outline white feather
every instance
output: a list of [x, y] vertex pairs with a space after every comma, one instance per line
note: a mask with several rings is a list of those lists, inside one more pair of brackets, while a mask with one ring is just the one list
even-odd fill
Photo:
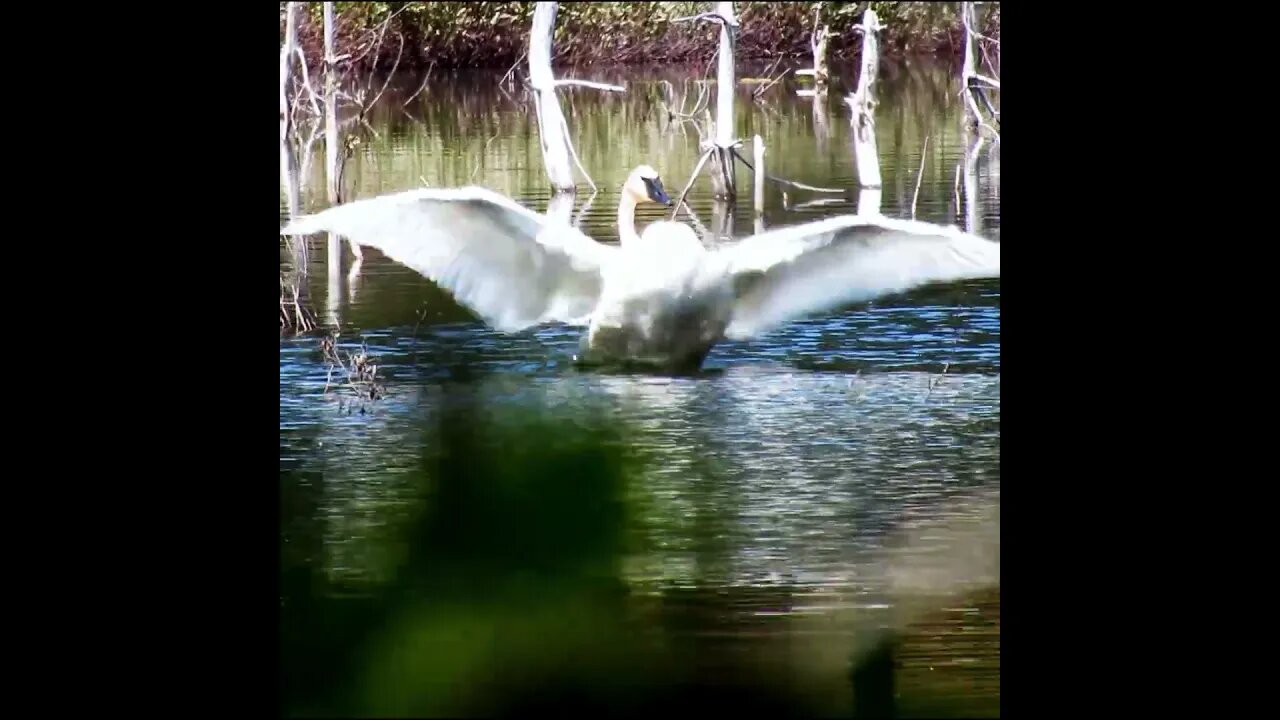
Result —
[[435, 282], [496, 329], [512, 333], [543, 322], [584, 324], [597, 304], [601, 289], [601, 268], [618, 249], [597, 243], [571, 226], [555, 223], [501, 195], [483, 188], [472, 187], [457, 189], [418, 189], [342, 204], [290, 222], [281, 232], [290, 235], [330, 232], [377, 250]]
[[1000, 277], [1000, 244], [954, 228], [917, 221], [875, 216], [849, 215], [773, 230], [753, 236], [718, 251], [727, 274], [735, 279], [739, 290], [726, 336], [737, 340], [755, 336], [791, 319], [828, 310], [933, 283]]

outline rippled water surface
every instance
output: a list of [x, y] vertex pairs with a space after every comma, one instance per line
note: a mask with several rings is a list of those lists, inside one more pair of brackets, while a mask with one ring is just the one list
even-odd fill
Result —
[[[471, 713], [573, 698], [575, 702], [656, 702], [658, 688], [727, 688], [708, 700], [725, 708], [757, 699], [847, 716], [879, 693], [895, 697], [900, 711], [965, 716], [999, 714], [1000, 287], [997, 280], [925, 288], [790, 323], [759, 339], [717, 346], [700, 374], [684, 377], [591, 373], [571, 367], [578, 331], [552, 326], [508, 336], [488, 329], [426, 279], [369, 249], [357, 267], [348, 248], [313, 238], [303, 250], [281, 244], [282, 268], [323, 326], [314, 333], [281, 332], [280, 360], [282, 625], [284, 710], [291, 713]], [[549, 201], [535, 127], [522, 91], [499, 83], [500, 72], [437, 73], [414, 99], [421, 77], [390, 88], [368, 117], [345, 173], [350, 198], [422, 186], [487, 185], [541, 211]], [[955, 72], [942, 66], [885, 67], [876, 124], [883, 177], [881, 212], [959, 225], [1000, 240], [999, 147], [967, 153]], [[781, 81], [753, 102], [754, 84], [738, 89], [736, 133], [764, 138], [768, 173], [813, 186], [846, 189], [840, 196], [769, 186], [760, 222], [752, 208], [750, 171], [740, 170], [741, 199], [730, 211], [712, 202], [705, 176], [689, 192], [701, 230], [735, 236], [854, 211], [859, 201], [844, 94], [853, 70], [837, 68], [836, 88], [820, 102], [795, 96], [796, 80]], [[633, 166], [652, 164], [673, 193], [684, 187], [697, 159], [697, 129], [667, 120], [663, 99], [680, 100], [690, 71], [668, 69], [580, 70], [574, 75], [626, 85], [626, 94], [570, 89], [562, 99], [578, 154], [600, 191], [577, 198], [584, 231], [614, 243], [618, 187]], [[294, 160], [302, 182], [295, 200], [282, 188], [281, 214], [324, 207], [323, 138]], [[377, 367], [379, 397], [359, 396], [323, 350], [320, 337], [335, 326], [339, 357], [364, 351]], [[641, 209], [638, 225], [658, 217], [661, 210]], [[690, 81], [686, 109], [697, 99]]]

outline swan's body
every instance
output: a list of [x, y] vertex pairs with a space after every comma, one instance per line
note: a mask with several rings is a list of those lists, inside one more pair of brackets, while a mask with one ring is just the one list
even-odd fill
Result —
[[435, 282], [496, 329], [512, 333], [546, 321], [587, 326], [581, 362], [635, 364], [673, 370], [696, 368], [720, 339], [748, 339], [792, 318], [933, 282], [1000, 276], [1000, 244], [958, 230], [922, 222], [850, 215], [769, 231], [721, 248], [707, 249], [689, 226], [672, 222], [653, 222], [639, 237], [634, 230], [634, 208], [639, 201], [670, 203], [655, 172], [643, 166], [629, 176], [619, 208], [620, 246], [601, 245], [566, 223], [540, 215], [495, 192], [481, 188], [413, 190], [340, 205], [290, 222], [281, 232], [292, 235], [331, 231], [359, 244], [370, 245]]

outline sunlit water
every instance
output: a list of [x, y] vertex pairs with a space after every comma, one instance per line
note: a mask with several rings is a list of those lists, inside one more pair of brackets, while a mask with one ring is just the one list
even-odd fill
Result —
[[[431, 467], [458, 406], [484, 424], [529, 413], [565, 437], [601, 427], [620, 433], [633, 463], [615, 493], [623, 509], [606, 530], [577, 514], [562, 520], [589, 538], [618, 531], [627, 541], [599, 544], [611, 576], [627, 589], [623, 607], [651, 618], [646, 629], [702, 649], [682, 659], [706, 672], [739, 672], [736, 652], [704, 638], [724, 636], [771, 657], [789, 673], [838, 678], [860, 646], [849, 628], [893, 622], [914, 638], [896, 656], [899, 688], [913, 688], [915, 707], [951, 714], [998, 713], [1000, 325], [998, 280], [927, 288], [793, 322], [759, 339], [718, 345], [697, 376], [676, 378], [580, 372], [571, 367], [578, 330], [550, 326], [509, 336], [488, 329], [422, 277], [368, 249], [356, 274], [346, 245], [334, 267], [323, 239], [307, 246], [306, 290], [322, 324], [340, 327], [343, 352], [362, 344], [377, 364], [385, 396], [359, 399], [325, 360], [317, 335], [281, 334], [282, 567], [285, 582], [285, 674], [328, 678], [325, 692], [286, 680], [286, 707], [417, 712], [436, 706], [407, 690], [414, 676], [379, 651], [379, 634], [352, 631], [350, 653], [370, 659], [336, 668], [300, 634], [347, 623], [342, 606], [400, 587], [424, 541], [410, 531], [441, 493]], [[541, 211], [549, 200], [535, 126], [521, 90], [499, 91], [498, 73], [437, 74], [418, 97], [404, 103], [419, 83], [387, 90], [347, 168], [350, 198], [422, 186], [487, 185]], [[877, 129], [883, 179], [881, 212], [959, 225], [1000, 240], [999, 148], [985, 148], [964, 178], [965, 140], [954, 74], [944, 67], [884, 69]], [[582, 229], [602, 242], [615, 242], [617, 188], [634, 165], [657, 167], [672, 194], [684, 187], [697, 159], [697, 131], [664, 118], [662, 78], [672, 83], [678, 104], [687, 75], [680, 70], [595, 70], [575, 75], [627, 85], [626, 95], [575, 88], [562, 100], [578, 153], [599, 190], [582, 216]], [[858, 199], [847, 108], [841, 99], [852, 73], [844, 68], [824, 104], [795, 96], [796, 81], [780, 82], [753, 103], [749, 84], [738, 92], [736, 134], [764, 138], [768, 173], [814, 186], [846, 189], [842, 196], [768, 187], [762, 225], [772, 228], [855, 211]], [[749, 170], [739, 171], [740, 200], [725, 224], [702, 176], [688, 195], [701, 226], [739, 237], [756, 230]], [[323, 140], [305, 165], [302, 210], [324, 207]], [[501, 434], [478, 440], [472, 451], [518, 463], [522, 457]], [[909, 609], [905, 597], [923, 592], [944, 598]], [[462, 560], [457, 567], [495, 575], [482, 560]], [[817, 706], [847, 712], [838, 690]], [[661, 210], [641, 208], [639, 225], [661, 216]], [[664, 621], [652, 620], [653, 598], [662, 598]], [[307, 620], [290, 621], [295, 606], [311, 607]], [[583, 182], [575, 216], [592, 193]], [[796, 655], [776, 654], [779, 638]], [[686, 111], [698, 94], [691, 82]]]

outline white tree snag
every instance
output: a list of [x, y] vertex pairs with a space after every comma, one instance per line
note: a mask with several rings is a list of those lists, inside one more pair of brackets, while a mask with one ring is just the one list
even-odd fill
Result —
[[[738, 23], [733, 15], [733, 2], [718, 2], [716, 11], [687, 17], [675, 18], [671, 22], [710, 20], [719, 23], [721, 28], [718, 56], [717, 97], [717, 115], [711, 137], [702, 139], [700, 143], [701, 155], [685, 191], [691, 186], [704, 164], [711, 159], [710, 170], [715, 198], [732, 201], [736, 196], [736, 180], [734, 159], [739, 142], [734, 139], [734, 94], [736, 89], [734, 51]], [[683, 192], [680, 200], [672, 212], [673, 218], [683, 205]]]
[[736, 88], [734, 38], [737, 28], [737, 21], [734, 15], [733, 2], [717, 2], [717, 12], [724, 20], [721, 24], [717, 77], [717, 109], [714, 160], [712, 167], [712, 181], [716, 197], [731, 200], [736, 197], [736, 177], [734, 159], [731, 152], [735, 144], [734, 131], [734, 96]]
[[280, 110], [281, 134], [282, 140], [288, 137], [292, 131], [291, 114], [291, 99], [293, 91], [292, 72], [293, 67], [294, 55], [298, 47], [297, 40], [297, 20], [300, 14], [301, 6], [299, 2], [287, 2], [286, 7], [286, 26], [284, 42], [281, 49], [280, 66]]
[[569, 161], [571, 157], [588, 184], [596, 191], [596, 186], [583, 167], [573, 147], [565, 117], [556, 94], [556, 87], [578, 86], [624, 93], [625, 87], [575, 79], [555, 80], [551, 66], [552, 48], [558, 2], [538, 2], [534, 12], [528, 53], [529, 81], [534, 93], [535, 111], [545, 169], [554, 192], [577, 192]]
[[544, 165], [554, 192], [573, 192], [577, 189], [572, 174], [566, 123], [555, 92], [555, 85], [551, 65], [551, 51], [558, 4], [554, 2], [538, 2], [533, 17], [528, 56], [530, 82], [535, 93], [535, 110]]
[[737, 24], [733, 14], [733, 2], [717, 2], [717, 9], [720, 16], [729, 21], [721, 24], [717, 77], [717, 98], [716, 143], [721, 148], [727, 148], [733, 144], [733, 132], [735, 80], [735, 62], [731, 23]]
[[998, 138], [1000, 134], [984, 117], [978, 103], [982, 103], [994, 121], [998, 123], [999, 116], [987, 95], [985, 87], [1000, 90], [1000, 84], [998, 80], [977, 73], [974, 46], [979, 40], [980, 35], [976, 30], [976, 14], [974, 2], [963, 2], [961, 15], [965, 31], [964, 47], [965, 51], [962, 73], [962, 87], [969, 127], [976, 130], [985, 129]]
[[826, 92], [829, 76], [827, 61], [827, 50], [829, 38], [829, 27], [825, 25], [819, 25], [819, 9], [815, 7], [814, 16], [814, 29], [811, 39], [811, 45], [814, 57], [814, 63], [813, 67], [816, 93], [821, 94]]
[[[881, 179], [876, 142], [874, 113], [877, 105], [874, 86], [879, 64], [877, 33], [881, 28], [875, 12], [869, 8], [864, 12], [862, 24], [857, 27], [864, 33], [857, 89], [845, 99], [851, 110], [851, 122], [854, 138], [854, 153], [859, 183], [863, 188], [878, 189], [881, 185]], [[859, 212], [863, 209], [860, 201]]]
[[[294, 57], [297, 49], [297, 22], [302, 6], [297, 2], [287, 2], [286, 7], [286, 31], [280, 59], [280, 123], [281, 180], [285, 191], [288, 210], [291, 218], [298, 215], [300, 204], [300, 187], [298, 175], [297, 158], [291, 147], [290, 138], [293, 133], [291, 101], [294, 93], [293, 72]], [[289, 238], [289, 244], [296, 257], [301, 255], [305, 267], [305, 242], [299, 242], [303, 250], [301, 254], [293, 248], [296, 238]]]
[[340, 151], [337, 112], [337, 77], [334, 17], [334, 2], [324, 2], [325, 86], [324, 98], [325, 108], [327, 193], [330, 204], [337, 204], [339, 200], [339, 155]]

